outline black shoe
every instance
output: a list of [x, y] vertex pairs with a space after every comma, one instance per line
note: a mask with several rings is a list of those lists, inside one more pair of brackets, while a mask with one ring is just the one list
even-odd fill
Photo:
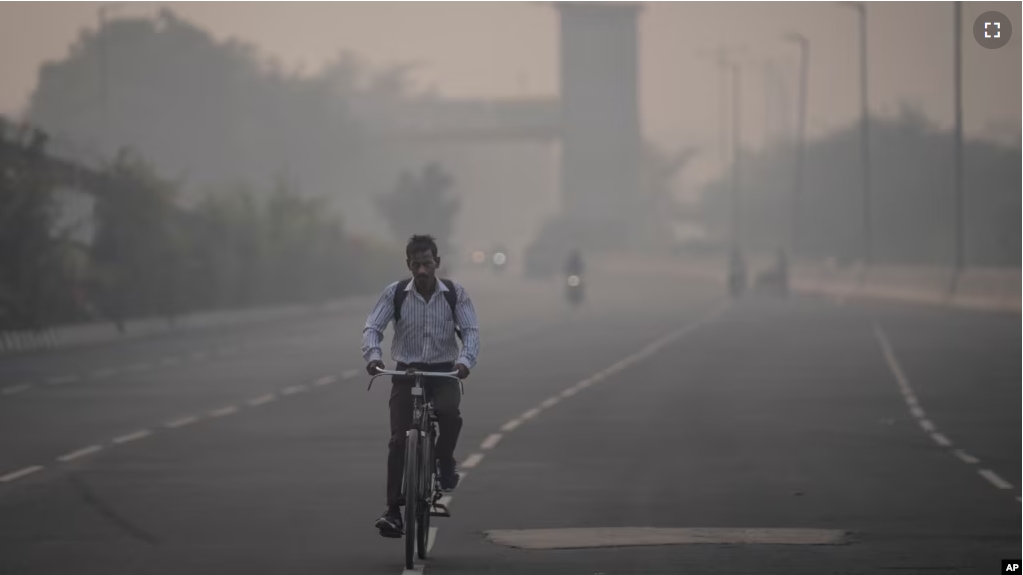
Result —
[[375, 526], [379, 531], [381, 536], [392, 538], [400, 538], [403, 534], [403, 524], [400, 509], [396, 508], [390, 508], [376, 521]]
[[442, 463], [439, 465], [440, 471], [438, 480], [442, 491], [449, 492], [456, 488], [460, 480], [460, 476], [457, 472], [455, 463], [453, 461], [447, 464]]

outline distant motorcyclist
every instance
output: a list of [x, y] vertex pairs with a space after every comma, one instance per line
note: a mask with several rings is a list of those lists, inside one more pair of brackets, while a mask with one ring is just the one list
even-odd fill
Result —
[[582, 276], [584, 271], [584, 266], [581, 254], [578, 249], [573, 249], [569, 254], [564, 267], [564, 272], [566, 276]]

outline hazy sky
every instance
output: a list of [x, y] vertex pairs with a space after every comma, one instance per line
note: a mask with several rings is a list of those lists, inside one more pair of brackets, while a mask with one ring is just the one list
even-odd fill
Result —
[[[356, 50], [372, 62], [421, 61], [424, 65], [416, 78], [441, 93], [459, 97], [557, 94], [557, 19], [554, 9], [542, 3], [246, 3], [195, 3], [124, 3], [113, 8], [112, 15], [152, 15], [163, 5], [223, 38], [236, 35], [289, 63], [313, 70], [342, 49]], [[717, 150], [718, 86], [715, 64], [697, 53], [723, 45], [750, 43], [758, 57], [773, 57], [784, 67], [793, 99], [796, 94], [798, 50], [777, 40], [787, 30], [799, 31], [811, 39], [809, 110], [811, 134], [853, 122], [859, 113], [857, 12], [833, 2], [681, 2], [648, 4], [640, 17], [641, 101], [644, 130], [649, 137], [671, 147], [694, 144]], [[917, 103], [939, 124], [952, 123], [952, 2], [871, 2], [868, 11], [871, 110], [894, 111], [901, 100]], [[963, 4], [964, 123], [967, 134], [982, 131], [990, 122], [1011, 121], [1019, 132], [1021, 111], [1021, 3], [967, 2]], [[0, 9], [0, 111], [10, 113], [22, 109], [35, 83], [38, 65], [43, 61], [62, 57], [82, 26], [96, 27], [98, 3], [2, 3]], [[744, 80], [744, 140], [753, 146], [761, 142], [764, 134], [763, 72], [751, 63]], [[1011, 43], [997, 51], [977, 46], [971, 31], [975, 18], [989, 9], [1006, 13], [1015, 28]]]

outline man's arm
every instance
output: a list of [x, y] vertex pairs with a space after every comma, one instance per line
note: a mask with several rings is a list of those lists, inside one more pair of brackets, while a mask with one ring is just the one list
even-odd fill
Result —
[[455, 310], [456, 322], [462, 333], [463, 343], [459, 357], [456, 363], [460, 363], [468, 369], [472, 369], [476, 363], [480, 347], [479, 324], [471, 299], [464, 287], [456, 283], [456, 292], [457, 296]]
[[393, 297], [398, 282], [394, 282], [384, 290], [368, 317], [363, 331], [362, 348], [362, 353], [365, 361], [382, 360], [381, 346], [383, 338], [383, 333], [389, 322], [393, 319], [394, 311]]

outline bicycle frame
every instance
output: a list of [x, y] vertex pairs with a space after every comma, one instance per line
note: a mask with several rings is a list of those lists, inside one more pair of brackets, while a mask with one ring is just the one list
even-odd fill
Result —
[[414, 561], [413, 554], [417, 546], [420, 559], [426, 559], [430, 516], [450, 517], [445, 506], [439, 503], [442, 494], [437, 477], [435, 450], [437, 432], [432, 400], [426, 400], [424, 378], [432, 377], [453, 379], [459, 381], [461, 392], [464, 393], [464, 385], [455, 372], [427, 372], [411, 369], [404, 371], [383, 370], [378, 368], [377, 374], [371, 377], [367, 390], [371, 389], [374, 379], [384, 375], [414, 377], [414, 385], [411, 391], [413, 398], [413, 423], [406, 435], [405, 463], [402, 482], [402, 494], [405, 504], [406, 569], [412, 569]]

